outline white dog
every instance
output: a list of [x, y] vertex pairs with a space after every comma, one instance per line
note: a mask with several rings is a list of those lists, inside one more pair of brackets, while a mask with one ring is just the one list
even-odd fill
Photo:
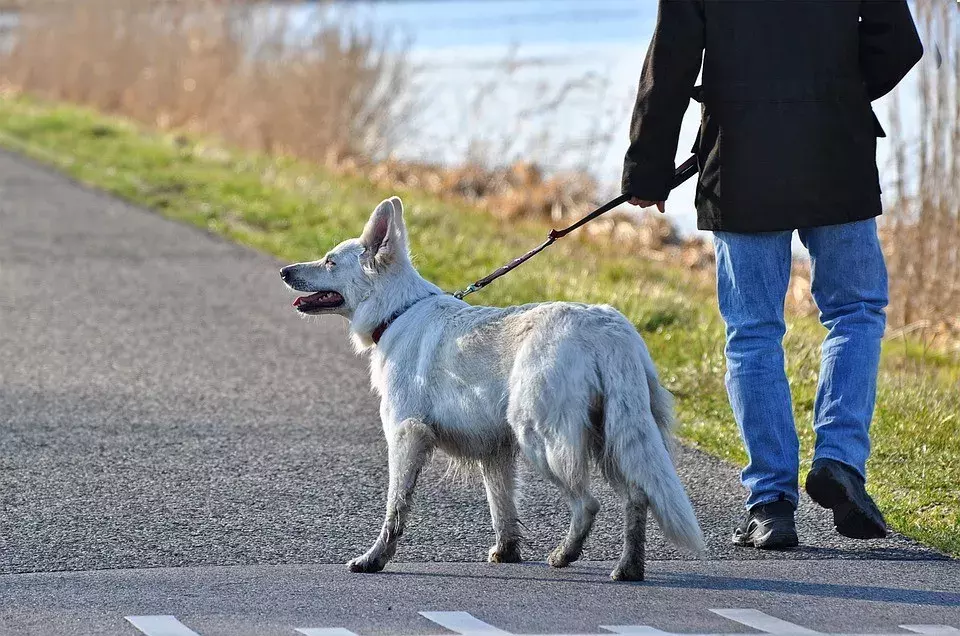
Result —
[[348, 565], [355, 572], [380, 572], [394, 554], [405, 524], [417, 478], [433, 451], [439, 448], [456, 459], [480, 464], [497, 541], [488, 553], [490, 562], [519, 562], [520, 529], [515, 503], [515, 462], [518, 451], [569, 499], [572, 518], [568, 534], [547, 560], [553, 567], [563, 567], [578, 559], [600, 505], [590, 492], [591, 466], [596, 465], [624, 501], [625, 537], [622, 555], [610, 577], [617, 580], [643, 580], [646, 515], [648, 504], [667, 538], [679, 547], [699, 555], [704, 549], [702, 534], [671, 460], [672, 396], [658, 382], [657, 373], [643, 340], [627, 319], [611, 307], [556, 302], [507, 308], [475, 307], [446, 293], [421, 277], [410, 262], [401, 201], [395, 197], [378, 205], [360, 238], [340, 243], [321, 260], [287, 266], [280, 275], [293, 290], [311, 293], [293, 304], [303, 314], [338, 314], [347, 318], [358, 351], [371, 351], [371, 383], [381, 397], [380, 413], [389, 451], [389, 485], [385, 522], [373, 547]]

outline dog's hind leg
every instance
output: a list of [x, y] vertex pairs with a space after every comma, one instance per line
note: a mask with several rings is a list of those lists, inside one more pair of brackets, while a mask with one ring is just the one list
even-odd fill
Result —
[[617, 565], [611, 574], [612, 580], [625, 581], [644, 581], [644, 572], [646, 529], [648, 503], [646, 496], [641, 493], [635, 493], [630, 497], [624, 500], [624, 544], [622, 554]]
[[348, 565], [351, 571], [367, 573], [380, 572], [395, 553], [398, 540], [403, 533], [410, 508], [412, 497], [420, 472], [435, 448], [435, 437], [433, 432], [428, 426], [416, 420], [404, 420], [388, 438], [389, 471], [390, 475], [386, 514], [381, 532], [373, 546], [363, 555], [350, 561]]
[[547, 560], [551, 566], [561, 568], [577, 560], [581, 556], [584, 543], [592, 528], [600, 503], [590, 494], [588, 465], [585, 457], [580, 454], [577, 446], [571, 446], [565, 453], [559, 449], [550, 449], [541, 437], [535, 432], [533, 427], [524, 427], [525, 433], [521, 441], [521, 446], [525, 454], [534, 466], [542, 475], [559, 488], [568, 499], [571, 513], [571, 522], [567, 535], [551, 553]]
[[516, 460], [512, 452], [508, 452], [486, 459], [481, 462], [485, 486], [491, 514], [492, 522], [496, 535], [496, 544], [490, 548], [488, 560], [493, 563], [516, 563], [522, 560], [519, 548], [520, 532], [515, 500], [516, 478]]
[[552, 567], [564, 567], [580, 558], [585, 540], [592, 529], [599, 503], [590, 492], [590, 420], [592, 367], [584, 364], [583, 352], [574, 346], [559, 347], [554, 340], [538, 348], [534, 341], [529, 341], [517, 358], [511, 380], [508, 420], [520, 447], [533, 466], [568, 498], [571, 514], [571, 522], [567, 535], [546, 560]]
[[571, 515], [571, 521], [567, 536], [551, 553], [547, 560], [550, 565], [554, 567], [562, 568], [579, 559], [582, 553], [583, 546], [592, 529], [599, 507], [599, 503], [589, 491], [589, 479], [587, 478], [576, 484], [564, 484], [563, 489], [568, 496]]
[[622, 553], [617, 565], [610, 575], [613, 580], [624, 581], [643, 581], [644, 575], [646, 528], [649, 499], [643, 491], [629, 484], [615, 462], [611, 462], [609, 457], [602, 457], [602, 449], [598, 449], [597, 460], [604, 476], [613, 489], [623, 499], [624, 523], [624, 543]]

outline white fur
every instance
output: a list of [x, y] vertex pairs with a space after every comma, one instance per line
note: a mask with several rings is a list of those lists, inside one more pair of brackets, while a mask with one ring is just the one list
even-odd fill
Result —
[[[333, 311], [350, 319], [354, 346], [370, 353], [372, 385], [381, 397], [381, 418], [389, 449], [390, 479], [386, 520], [378, 540], [369, 551], [349, 564], [354, 571], [380, 571], [394, 553], [420, 470], [434, 449], [481, 464], [497, 538], [490, 554], [490, 561], [518, 561], [520, 532], [514, 503], [515, 457], [518, 452], [570, 499], [572, 518], [570, 532], [548, 561], [561, 567], [578, 558], [599, 504], [589, 492], [590, 467], [596, 464], [624, 500], [626, 537], [623, 556], [612, 577], [637, 580], [643, 577], [643, 530], [648, 502], [666, 537], [682, 549], [699, 554], [704, 550], [703, 539], [689, 501], [671, 462], [672, 397], [660, 384], [645, 343], [627, 319], [612, 307], [556, 302], [506, 308], [476, 307], [447, 294], [421, 277], [410, 262], [400, 200], [394, 197], [378, 205], [361, 237], [341, 243], [320, 261], [285, 267], [285, 281], [299, 291], [336, 291], [344, 297], [344, 305]], [[371, 337], [377, 327], [402, 311], [375, 347]]]

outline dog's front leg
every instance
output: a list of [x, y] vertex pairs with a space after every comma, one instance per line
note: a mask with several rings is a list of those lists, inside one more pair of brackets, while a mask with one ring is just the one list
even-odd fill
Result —
[[349, 562], [348, 566], [352, 572], [372, 573], [381, 571], [396, 551], [397, 542], [404, 530], [417, 480], [423, 467], [435, 448], [435, 438], [431, 429], [420, 421], [414, 420], [406, 420], [388, 434], [389, 484], [385, 519], [381, 532], [373, 546], [363, 555]]

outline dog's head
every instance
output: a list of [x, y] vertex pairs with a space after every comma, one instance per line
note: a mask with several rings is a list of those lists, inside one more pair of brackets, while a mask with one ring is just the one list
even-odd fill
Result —
[[329, 252], [321, 260], [290, 265], [280, 270], [281, 278], [293, 290], [310, 294], [296, 299], [293, 306], [301, 313], [310, 315], [335, 314], [352, 319], [359, 306], [377, 290], [381, 281], [391, 272], [409, 264], [406, 231], [404, 224], [402, 202], [397, 196], [380, 203], [370, 217], [361, 237], [344, 241]]

